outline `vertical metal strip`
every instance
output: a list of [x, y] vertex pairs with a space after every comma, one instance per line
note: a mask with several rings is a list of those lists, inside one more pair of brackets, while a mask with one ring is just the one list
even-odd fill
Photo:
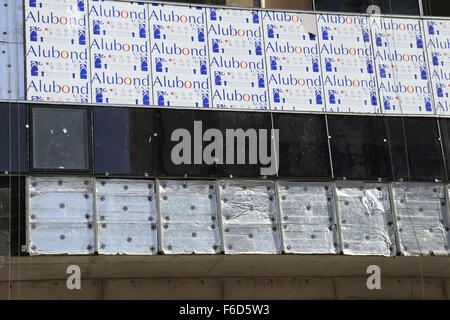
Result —
[[155, 187], [156, 202], [157, 218], [157, 231], [158, 229], [157, 238], [158, 250], [161, 254], [163, 252], [163, 248], [162, 227], [162, 219], [160, 209], [160, 200], [161, 202], [160, 195], [160, 183], [159, 179], [156, 178], [154, 183]]
[[397, 255], [400, 255], [401, 251], [400, 249], [401, 247], [400, 239], [399, 234], [399, 229], [397, 223], [396, 207], [395, 202], [394, 196], [392, 188], [392, 183], [388, 183], [389, 201], [390, 201], [391, 209], [393, 220], [394, 231], [395, 235], [396, 247], [396, 251]]
[[27, 74], [28, 67], [27, 60], [27, 54], [26, 56], [27, 48], [26, 27], [26, 9], [25, 11], [26, 5], [25, 7], [26, 0], [22, 0], [23, 22], [22, 28], [23, 32], [23, 50], [24, 76], [23, 82], [24, 84], [24, 92], [22, 92], [23, 96], [25, 100], [28, 100], [28, 96], [27, 83], [28, 83]]
[[221, 252], [224, 253], [225, 251], [224, 232], [221, 205], [221, 195], [220, 180], [216, 178], [216, 196], [217, 208], [218, 220], [219, 228], [219, 232], [221, 243]]
[[30, 176], [27, 175], [25, 179], [25, 200], [26, 206], [25, 213], [25, 217], [26, 243], [26, 251], [27, 253], [31, 253], [31, 248], [30, 235], [31, 231], [29, 221], [30, 214], [29, 210], [30, 206], [30, 192], [29, 188], [30, 182]]
[[[421, 29], [423, 44], [424, 48], [422, 49], [425, 59], [426, 66], [427, 72], [427, 81], [430, 88], [431, 86], [430, 94], [433, 107], [433, 114], [437, 115], [437, 104], [435, 100], [435, 94], [434, 96], [435, 88], [435, 87], [432, 80], [432, 74], [433, 70], [431, 69], [431, 65], [429, 59], [427, 42], [426, 31], [425, 33], [424, 25], [425, 19], [418, 19], [419, 24], [421, 24]], [[422, 14], [422, 7], [421, 9], [421, 16]]]
[[93, 222], [94, 242], [95, 240], [94, 249], [95, 253], [99, 253], [99, 234], [98, 229], [99, 231], [98, 224], [97, 203], [97, 180], [94, 176], [92, 179], [93, 191], [93, 202], [92, 200], [93, 206]]
[[343, 242], [341, 224], [340, 216], [339, 211], [339, 205], [338, 200], [337, 187], [336, 182], [332, 182], [331, 184], [333, 196], [333, 198], [335, 210], [336, 219], [338, 236], [339, 242], [339, 250], [342, 255], [344, 253], [343, 248]]
[[284, 231], [282, 223], [281, 211], [282, 213], [281, 206], [281, 201], [279, 193], [279, 181], [278, 179], [274, 181], [275, 198], [274, 201], [276, 201], [277, 205], [277, 213], [278, 225], [280, 237], [280, 249], [282, 254], [286, 253], [285, 252]]

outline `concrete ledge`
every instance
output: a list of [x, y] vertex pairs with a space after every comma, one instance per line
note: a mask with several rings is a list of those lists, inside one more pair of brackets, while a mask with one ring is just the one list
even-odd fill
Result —
[[0, 281], [17, 280], [59, 280], [67, 278], [66, 270], [69, 265], [77, 265], [81, 268], [82, 279], [160, 278], [180, 277], [184, 278], [219, 277], [356, 277], [367, 277], [366, 270], [369, 265], [379, 265], [383, 277], [407, 277], [450, 278], [450, 257], [438, 257], [434, 256], [424, 257], [385, 257], [329, 255], [172, 255], [159, 255], [157, 256], [45, 256], [0, 258]]

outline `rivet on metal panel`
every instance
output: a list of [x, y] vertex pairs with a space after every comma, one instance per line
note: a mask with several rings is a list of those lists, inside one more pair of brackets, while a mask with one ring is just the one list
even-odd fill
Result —
[[104, 186], [106, 185], [106, 182], [105, 181], [101, 181], [101, 185]]
[[284, 216], [283, 219], [284, 220], [288, 220], [288, 216]]
[[209, 189], [212, 190], [214, 189], [214, 185], [212, 183], [210, 186], [209, 184]]
[[106, 228], [107, 226], [107, 225], [103, 223], [104, 224], [101, 224], [102, 229], [103, 228]]
[[225, 203], [227, 203], [228, 199], [227, 201], [227, 198], [223, 198], [222, 202], [223, 201]]
[[168, 224], [164, 224], [163, 227], [164, 229], [168, 229]]
[[123, 206], [122, 210], [123, 208], [123, 211], [128, 211], [128, 207], [127, 206]]
[[167, 186], [166, 184], [162, 184], [161, 186], [164, 190]]
[[279, 229], [275, 226], [273, 226], [272, 229], [273, 231], [277, 231]]
[[345, 201], [344, 203], [347, 207], [349, 205], [349, 201]]
[[165, 220], [169, 221], [171, 219], [169, 218], [171, 217], [167, 216], [166, 215]]
[[252, 204], [249, 208], [250, 211], [254, 211], [254, 208]]
[[286, 247], [289, 251], [291, 249], [291, 245], [287, 245], [288, 246]]
[[285, 186], [285, 190], [289, 190], [289, 186]]
[[231, 219], [230, 218], [230, 215], [226, 215], [225, 218], [227, 220]]
[[270, 219], [273, 223], [274, 222], [276, 221], [275, 217], [272, 216]]
[[65, 235], [63, 234], [61, 234], [60, 237], [61, 240], [64, 240], [65, 239]]
[[84, 198], [87, 199], [89, 199], [89, 195], [86, 193], [85, 195], [84, 193]]
[[306, 208], [306, 210], [309, 210], [307, 211], [311, 210], [311, 206], [309, 205], [307, 205]]
[[343, 218], [342, 223], [345, 224], [346, 222], [345, 218], [344, 220]]
[[153, 199], [154, 198], [150, 195], [149, 197], [148, 195], [148, 200], [151, 202]]
[[402, 232], [404, 230], [401, 228], [399, 228], [399, 232]]
[[208, 197], [210, 199], [214, 198], [213, 197], [212, 194], [209, 194]]
[[153, 217], [151, 215], [148, 219], [149, 221], [153, 221]]
[[89, 185], [89, 181], [87, 180], [85, 180], [84, 183], [85, 186]]
[[272, 201], [274, 200], [274, 197], [273, 196], [269, 196], [269, 200]]
[[212, 249], [213, 247], [213, 250], [217, 251], [219, 247], [217, 245], [213, 245]]
[[37, 186], [37, 182], [32, 182], [32, 186], [35, 187]]
[[167, 248], [168, 250], [172, 250], [172, 246], [170, 245], [168, 245]]
[[379, 186], [375, 188], [379, 191], [382, 191], [382, 187]]
[[192, 237], [197, 237], [197, 233], [195, 232], [193, 232], [192, 235]]
[[104, 216], [100, 216], [100, 220], [103, 221], [105, 220], [105, 217]]
[[187, 183], [185, 183], [181, 186], [185, 189], [188, 187]]
[[437, 188], [433, 188], [433, 192], [436, 193], [438, 192], [438, 189]]
[[195, 210], [195, 206], [193, 205], [191, 205], [190, 209], [193, 210]]
[[286, 196], [283, 195], [281, 199], [284, 200], [286, 200]]
[[30, 218], [33, 220], [37, 217], [33, 214], [29, 216], [31, 217]]
[[132, 242], [132, 238], [130, 237], [128, 237], [127, 240], [127, 242]]
[[167, 200], [169, 198], [165, 195], [163, 195], [163, 200]]
[[151, 246], [150, 249], [150, 251], [154, 252], [156, 249], [154, 246]]
[[242, 190], [246, 190], [248, 188], [245, 186], [246, 185], [242, 186]]
[[157, 228], [156, 224], [152, 224], [151, 227], [152, 230], [156, 230]]
[[430, 228], [429, 231], [431, 233], [433, 233], [433, 229]]
[[63, 181], [61, 180], [59, 180], [58, 183], [59, 186], [62, 186], [63, 185]]
[[231, 250], [233, 249], [232, 245], [228, 245], [228, 249]]
[[367, 234], [365, 237], [366, 240], [369, 240], [369, 236]]
[[331, 231], [332, 231], [334, 227], [334, 225], [331, 225], [327, 228]]
[[348, 243], [344, 243], [344, 248], [348, 248], [349, 247]]
[[88, 229], [92, 229], [92, 224], [90, 222], [88, 225]]
[[307, 191], [308, 189], [305, 185], [303, 188], [304, 191]]
[[229, 228], [225, 228], [224, 231], [228, 233], [230, 230]]
[[105, 249], [106, 245], [105, 244], [101, 244], [100, 247], [101, 249]]
[[248, 238], [252, 239], [253, 238], [253, 234], [249, 234], [248, 237]]
[[419, 212], [423, 212], [423, 208], [419, 208]]
[[88, 245], [87, 248], [88, 251], [91, 251], [92, 250], [92, 246], [90, 245]]
[[148, 185], [149, 190], [150, 189], [154, 188], [153, 187], [153, 186], [150, 182]]
[[31, 227], [31, 229], [34, 229], [32, 230], [36, 229], [36, 225], [34, 224], [32, 224]]
[[101, 201], [104, 201], [105, 199], [104, 195], [103, 197], [102, 195], [100, 198]]
[[313, 233], [311, 236], [312, 239], [315, 239], [316, 237]]
[[215, 225], [213, 223], [210, 227], [211, 229], [215, 229]]
[[287, 229], [287, 225], [285, 223], [283, 226], [283, 229]]
[[124, 185], [123, 188], [123, 190], [128, 190], [128, 186], [126, 185]]
[[441, 201], [441, 205], [444, 206], [445, 205], [445, 201]]
[[31, 248], [32, 250], [36, 250], [38, 248], [34, 245], [32, 245]]
[[214, 221], [216, 220], [216, 217], [215, 216], [211, 216], [211, 220]]

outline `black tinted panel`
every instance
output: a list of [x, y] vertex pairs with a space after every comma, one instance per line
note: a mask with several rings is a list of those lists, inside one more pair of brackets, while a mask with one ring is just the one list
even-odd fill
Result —
[[383, 118], [379, 117], [345, 116], [328, 116], [328, 122], [331, 139], [331, 149], [334, 173], [335, 177], [339, 179], [343, 178], [352, 179], [386, 179], [390, 178], [391, 174], [388, 157], [387, 140], [385, 132]]
[[331, 172], [325, 116], [321, 115], [288, 114], [274, 113], [273, 118], [274, 128], [279, 130], [279, 164], [279, 177], [329, 178], [331, 178]]
[[436, 179], [443, 180], [445, 175], [443, 163], [442, 153], [438, 130], [437, 121], [435, 118], [404, 118], [409, 163], [410, 175], [411, 180], [433, 181]]
[[95, 174], [127, 175], [146, 176], [154, 176], [156, 165], [156, 152], [157, 140], [155, 124], [155, 111], [152, 109], [128, 108], [119, 108], [104, 107], [100, 108], [94, 108], [93, 114], [94, 118], [94, 130]]
[[42, 108], [32, 107], [32, 160], [33, 170], [81, 170], [85, 171], [90, 168], [89, 153], [90, 130], [87, 109], [69, 108], [64, 109], [60, 108]]
[[407, 154], [406, 137], [405, 139], [404, 129], [403, 118], [399, 117], [386, 117], [385, 120], [388, 133], [389, 147], [390, 153], [390, 157], [392, 168], [392, 174], [394, 180], [408, 180], [409, 178], [408, 158]]
[[27, 171], [27, 147], [26, 149], [27, 134], [26, 130], [27, 116], [26, 106], [21, 104], [9, 103], [0, 103], [0, 172], [11, 172], [15, 173]]

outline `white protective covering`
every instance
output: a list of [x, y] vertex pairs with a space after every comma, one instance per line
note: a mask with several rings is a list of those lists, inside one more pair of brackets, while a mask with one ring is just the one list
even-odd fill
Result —
[[338, 212], [341, 228], [341, 233], [344, 254], [355, 255], [377, 255], [392, 256], [396, 254], [396, 248], [394, 224], [389, 197], [389, 189], [387, 185], [383, 184], [372, 184], [356, 182], [343, 182], [337, 184]]
[[27, 213], [28, 225], [28, 248], [31, 255], [50, 254], [85, 254], [94, 253], [95, 249], [94, 243], [93, 206], [93, 185], [92, 178], [84, 177], [30, 177], [27, 184], [28, 192], [28, 209]]
[[98, 252], [101, 254], [132, 254], [147, 255], [158, 253], [157, 237], [157, 216], [154, 180], [100, 179], [96, 183], [96, 199], [98, 226]]
[[334, 201], [331, 183], [297, 182], [279, 181], [278, 184], [280, 207], [280, 215], [282, 223], [282, 229], [284, 241], [284, 251], [288, 253], [304, 253], [327, 254], [334, 254], [339, 252], [338, 236], [336, 224], [336, 219]]
[[449, 192], [445, 188], [444, 184], [432, 183], [394, 183], [392, 187], [398, 230], [401, 253], [406, 256], [427, 255], [449, 255], [448, 209], [445, 192]]
[[159, 186], [160, 212], [162, 223], [162, 248], [164, 253], [169, 254], [212, 254], [220, 252], [221, 245], [219, 229], [215, 181], [181, 181], [174, 180], [170, 181], [160, 181]]
[[254, 253], [273, 254], [281, 252], [280, 239], [277, 210], [277, 202], [274, 189], [274, 182], [270, 181], [237, 181], [220, 181], [221, 212], [222, 216], [225, 253], [232, 254], [250, 254]]

